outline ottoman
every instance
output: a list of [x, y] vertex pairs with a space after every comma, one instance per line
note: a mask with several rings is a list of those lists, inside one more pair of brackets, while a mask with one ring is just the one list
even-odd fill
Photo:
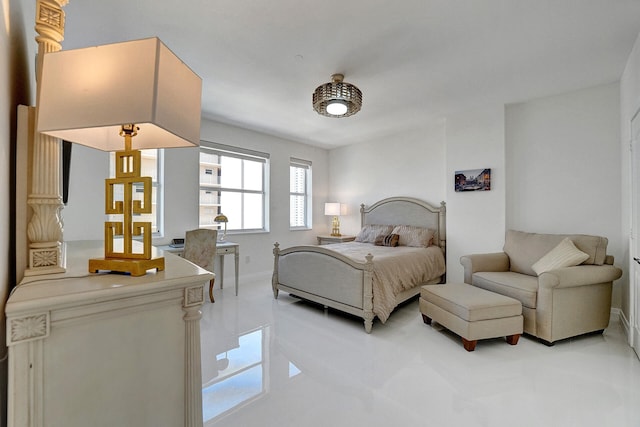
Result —
[[523, 330], [522, 304], [518, 300], [463, 283], [449, 283], [442, 285], [422, 285], [419, 302], [419, 306], [425, 323], [430, 325], [433, 320], [460, 336], [467, 351], [473, 351], [479, 339], [495, 338], [505, 336], [508, 343], [515, 346]]

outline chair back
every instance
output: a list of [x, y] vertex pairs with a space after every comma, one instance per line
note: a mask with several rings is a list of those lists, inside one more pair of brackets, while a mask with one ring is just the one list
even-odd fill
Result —
[[214, 273], [214, 262], [216, 255], [217, 230], [211, 229], [197, 229], [195, 230], [187, 231], [185, 237], [185, 241], [183, 253], [183, 257], [204, 269], [210, 272]]

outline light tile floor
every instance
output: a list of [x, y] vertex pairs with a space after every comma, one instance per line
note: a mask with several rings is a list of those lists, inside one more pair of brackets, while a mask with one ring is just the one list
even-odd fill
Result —
[[415, 300], [395, 310], [385, 325], [375, 321], [372, 334], [366, 334], [361, 320], [303, 302], [284, 293], [274, 300], [269, 280], [241, 284], [239, 296], [235, 296], [233, 287], [216, 290], [216, 303], [205, 303], [201, 324], [204, 416], [206, 426], [437, 426], [519, 426], [595, 426], [640, 426], [640, 362], [628, 344], [620, 323], [612, 323], [604, 334], [567, 340], [548, 348], [529, 337], [522, 337], [517, 346], [510, 346], [502, 339], [480, 341], [474, 352], [465, 352], [458, 337], [436, 325], [428, 326], [423, 323]]

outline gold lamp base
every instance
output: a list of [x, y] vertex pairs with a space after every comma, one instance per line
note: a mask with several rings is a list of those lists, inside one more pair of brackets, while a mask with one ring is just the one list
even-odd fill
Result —
[[[123, 215], [122, 221], [107, 221], [104, 226], [105, 240], [105, 258], [89, 259], [88, 271], [94, 273], [100, 270], [129, 273], [133, 276], [144, 276], [149, 269], [165, 270], [164, 257], [151, 258], [151, 223], [133, 221], [133, 216], [139, 214], [147, 214], [152, 212], [151, 196], [152, 188], [151, 177], [141, 177], [141, 151], [132, 148], [132, 137], [137, 135], [138, 127], [134, 124], [122, 125], [120, 135], [124, 137], [125, 150], [115, 152], [115, 178], [105, 179], [105, 213], [109, 215]], [[142, 237], [143, 253], [135, 252], [133, 246], [133, 236]], [[142, 191], [143, 200], [133, 200], [134, 185], [142, 186]], [[115, 186], [121, 186], [123, 190], [123, 200], [115, 200]], [[121, 237], [121, 250], [116, 252], [115, 245], [116, 237]]]
[[158, 258], [150, 259], [113, 259], [109, 258], [89, 259], [89, 272], [97, 273], [100, 270], [105, 270], [117, 272], [129, 273], [133, 276], [144, 276], [149, 269], [156, 269], [162, 272], [165, 268], [165, 260], [163, 256]]
[[332, 229], [331, 236], [338, 237], [342, 236], [341, 235], [340, 230], [339, 228], [340, 224], [339, 220], [337, 216], [334, 216], [332, 222]]

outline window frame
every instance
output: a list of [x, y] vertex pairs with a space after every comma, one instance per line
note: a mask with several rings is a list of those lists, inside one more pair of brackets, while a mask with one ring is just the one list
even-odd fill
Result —
[[[289, 162], [290, 178], [290, 192], [289, 196], [290, 210], [289, 226], [290, 230], [311, 230], [312, 228], [312, 162], [307, 160], [291, 157]], [[293, 196], [302, 196], [304, 199], [304, 214], [303, 212], [304, 221], [304, 225], [292, 225], [292, 210], [291, 201]], [[296, 168], [304, 170], [304, 191], [303, 193], [291, 191], [291, 168]]]
[[[199, 155], [203, 153], [218, 155], [218, 156], [238, 159], [242, 161], [241, 180], [244, 180], [244, 173], [245, 161], [257, 162], [262, 165], [262, 190], [244, 189], [246, 183], [242, 182], [242, 188], [235, 188], [223, 187], [221, 183], [215, 185], [203, 186], [201, 181], [198, 183], [199, 191], [205, 190], [209, 191], [212, 190], [218, 192], [217, 214], [223, 213], [229, 215], [225, 211], [221, 201], [223, 192], [232, 193], [238, 193], [242, 195], [258, 194], [262, 196], [262, 211], [261, 216], [262, 228], [244, 228], [244, 199], [241, 204], [242, 215], [238, 218], [233, 218], [233, 222], [240, 221], [240, 228], [227, 228], [227, 235], [231, 234], [260, 233], [269, 231], [269, 194], [268, 190], [269, 186], [269, 168], [270, 154], [248, 149], [226, 145], [204, 140], [201, 140]], [[198, 219], [199, 227], [204, 228], [224, 228], [219, 224], [204, 224], [201, 222], [200, 213], [202, 206], [199, 195], [198, 200]], [[220, 176], [222, 176], [222, 167], [220, 167]], [[202, 164], [199, 157], [199, 164]]]

